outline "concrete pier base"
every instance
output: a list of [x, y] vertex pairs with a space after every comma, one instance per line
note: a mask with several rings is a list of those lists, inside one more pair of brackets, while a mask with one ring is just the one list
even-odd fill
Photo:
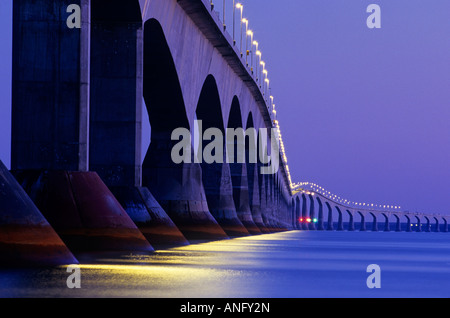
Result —
[[60, 237], [73, 252], [108, 251], [129, 251], [152, 252], [153, 248], [145, 238], [110, 191], [95, 172], [78, 172], [52, 171], [50, 172], [15, 172], [17, 178]]
[[32, 201], [3, 164], [0, 161], [0, 267], [10, 267], [58, 266], [59, 265], [78, 264], [76, 259], [40, 212]]
[[[248, 236], [250, 234], [239, 218], [233, 196], [233, 189], [229, 164], [210, 164], [202, 163], [202, 177], [204, 188], [209, 210], [228, 236], [233, 237]], [[248, 215], [251, 218], [250, 212]]]
[[154, 248], [163, 248], [189, 245], [188, 241], [146, 187], [110, 187], [112, 192], [145, 237], [151, 244]]

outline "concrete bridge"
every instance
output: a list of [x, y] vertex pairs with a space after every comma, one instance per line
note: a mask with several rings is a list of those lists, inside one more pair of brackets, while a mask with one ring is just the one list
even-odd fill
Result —
[[[194, 128], [194, 120], [202, 120], [203, 130], [216, 127], [225, 135], [226, 128], [274, 128], [270, 98], [264, 83], [247, 63], [207, 1], [199, 0], [69, 0], [65, 1], [37, 0], [14, 0], [12, 139], [11, 171], [38, 209], [45, 219], [71, 251], [128, 249], [150, 251], [159, 246], [187, 244], [195, 240], [211, 240], [290, 229], [293, 221], [290, 209], [290, 177], [283, 163], [276, 174], [262, 175], [260, 171], [261, 164], [247, 163], [187, 163], [175, 164], [171, 159], [171, 151], [176, 142], [170, 137], [175, 128]], [[143, 104], [147, 109], [151, 127], [151, 142], [144, 161], [141, 161]], [[68, 28], [68, 8], [72, 3], [81, 6], [81, 28]], [[8, 178], [9, 189], [17, 186]], [[21, 243], [13, 242], [16, 249], [20, 249]], [[47, 244], [38, 240], [35, 245]], [[24, 200], [24, 193], [16, 194]], [[28, 210], [32, 204], [27, 201]]]
[[[445, 216], [436, 214], [414, 213], [403, 211], [394, 211], [389, 209], [375, 208], [371, 205], [358, 206], [358, 207], [343, 203], [326, 196], [322, 193], [315, 190], [305, 188], [296, 191], [292, 199], [291, 209], [295, 216], [294, 228], [301, 230], [353, 231], [357, 230], [362, 231], [370, 230], [374, 231], [419, 232], [448, 232], [448, 223], [450, 216]], [[344, 218], [347, 218], [348, 222], [344, 222]]]
[[[262, 163], [174, 163], [170, 154], [177, 141], [171, 137], [175, 128], [194, 129], [196, 120], [202, 120], [202, 129], [217, 128], [224, 135], [227, 128], [278, 128], [273, 105], [261, 72], [254, 69], [228, 33], [208, 0], [14, 0], [13, 40], [12, 145], [11, 172], [0, 163], [0, 201], [2, 208], [0, 219], [0, 262], [7, 265], [48, 265], [76, 263], [76, 253], [90, 251], [151, 251], [155, 248], [184, 245], [201, 240], [214, 240], [294, 229], [314, 229], [317, 225], [299, 222], [302, 217], [315, 218], [315, 202], [318, 207], [317, 229], [325, 229], [324, 206], [328, 208], [327, 229], [333, 230], [332, 209], [339, 213], [338, 229], [343, 229], [343, 213], [350, 215], [349, 230], [355, 229], [355, 216], [362, 216], [361, 230], [365, 229], [365, 222], [371, 215], [375, 220], [385, 215], [387, 230], [392, 218], [432, 222], [431, 216], [352, 209], [310, 192], [294, 195], [283, 147], [279, 154], [281, 166], [275, 174], [261, 174]], [[143, 106], [147, 110], [151, 128], [151, 142], [142, 163]], [[68, 28], [68, 8], [72, 3], [81, 6], [81, 28]], [[447, 230], [447, 219], [435, 217], [436, 222], [444, 222]], [[258, 144], [262, 153], [272, 152]], [[251, 155], [246, 143], [246, 160]]]

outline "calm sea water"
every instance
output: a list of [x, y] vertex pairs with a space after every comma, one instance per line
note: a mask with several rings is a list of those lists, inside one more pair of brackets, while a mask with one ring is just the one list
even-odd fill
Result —
[[[126, 254], [122, 255], [81, 256], [81, 289], [67, 289], [67, 267], [32, 270], [0, 270], [0, 297], [133, 297], [196, 298], [285, 298], [316, 297], [450, 297], [450, 233], [318, 232], [304, 232], [294, 231], [282, 233], [249, 237], [159, 251], [151, 255]], [[381, 266], [381, 289], [369, 289], [365, 283], [370, 274], [365, 271], [370, 263]]]

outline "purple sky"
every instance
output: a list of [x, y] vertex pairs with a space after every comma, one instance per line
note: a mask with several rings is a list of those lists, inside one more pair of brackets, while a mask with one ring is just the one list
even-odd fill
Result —
[[[248, 18], [266, 62], [286, 148], [293, 182], [308, 181], [316, 183], [348, 200], [371, 203], [397, 204], [408, 210], [450, 214], [449, 199], [450, 179], [450, 0], [420, 0], [243, 0], [244, 16]], [[0, 91], [2, 98], [0, 104], [0, 160], [9, 165], [10, 113], [11, 0], [1, 0], [0, 5]], [[372, 3], [380, 4], [382, 11], [382, 29], [371, 30], [366, 27], [366, 7]], [[216, 0], [217, 9], [221, 10], [221, 0]]]

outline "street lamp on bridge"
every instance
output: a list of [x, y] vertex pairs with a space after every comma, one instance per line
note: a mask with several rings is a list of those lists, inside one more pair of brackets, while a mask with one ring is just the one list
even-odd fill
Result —
[[258, 50], [258, 43], [259, 42], [253, 41], [256, 42], [256, 56], [259, 57], [257, 62], [256, 63], [256, 81], [258, 82], [260, 79], [260, 75], [258, 66], [260, 65], [261, 61], [262, 55], [261, 51]]
[[[235, 5], [234, 6], [235, 0], [233, 0], [233, 44], [236, 44], [235, 29], [235, 20], [236, 22], [235, 13], [235, 9], [239, 9], [240, 11], [240, 19], [241, 31], [242, 29], [243, 9], [243, 5], [240, 3], [238, 3]], [[241, 43], [242, 41], [242, 35], [241, 37]], [[242, 45], [241, 46], [242, 48]], [[241, 50], [242, 52], [242, 49]]]
[[247, 67], [249, 66], [248, 63], [248, 57], [250, 54], [251, 52], [251, 72], [253, 72], [253, 50], [252, 52], [253, 35], [254, 35], [252, 30], [247, 30], [247, 36], [249, 36], [250, 38], [250, 49], [249, 51], [248, 44], [248, 37], [246, 39], [246, 61]]
[[244, 18], [242, 19], [241, 20], [241, 34], [240, 49], [241, 57], [243, 57], [243, 24], [245, 24], [246, 28], [245, 27], [246, 41], [247, 43], [247, 39], [248, 25], [249, 21], [245, 18]]
[[262, 88], [262, 87], [263, 81], [262, 83], [263, 72], [265, 69], [265, 63], [264, 61], [260, 61], [260, 65], [262, 66], [260, 75], [260, 88]]

